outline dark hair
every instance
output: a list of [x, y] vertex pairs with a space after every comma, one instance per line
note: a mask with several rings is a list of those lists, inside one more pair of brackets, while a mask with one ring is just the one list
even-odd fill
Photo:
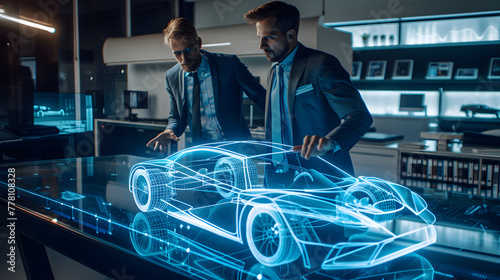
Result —
[[198, 35], [196, 30], [193, 24], [188, 20], [184, 18], [173, 18], [169, 23], [165, 29], [163, 29], [164, 43], [168, 45], [168, 40], [173, 38], [178, 40], [183, 39], [197, 39]]
[[298, 35], [300, 20], [300, 13], [296, 7], [290, 4], [280, 1], [273, 1], [264, 4], [255, 9], [248, 11], [244, 16], [244, 20], [251, 24], [254, 24], [259, 21], [263, 20], [267, 18], [272, 17], [276, 19], [276, 23], [278, 27], [283, 34], [289, 30], [294, 29]]

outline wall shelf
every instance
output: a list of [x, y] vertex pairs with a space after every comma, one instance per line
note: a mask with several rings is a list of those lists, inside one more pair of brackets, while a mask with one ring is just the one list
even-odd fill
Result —
[[473, 81], [447, 80], [434, 81], [422, 79], [404, 80], [396, 80], [386, 79], [384, 80], [375, 81], [367, 80], [361, 80], [353, 81], [354, 85], [360, 90], [383, 90], [416, 91], [437, 91], [441, 88], [445, 91], [500, 91], [500, 81], [482, 79]]
[[[361, 61], [362, 65], [360, 79], [352, 82], [360, 89], [369, 90], [437, 90], [442, 87], [444, 90], [471, 91], [500, 91], [500, 79], [487, 79], [488, 73], [490, 69], [491, 59], [495, 57], [500, 57], [498, 50], [500, 49], [500, 44], [498, 43], [478, 44], [442, 45], [438, 47], [431, 46], [421, 47], [405, 47], [372, 49], [356, 50], [353, 54], [353, 61]], [[449, 62], [453, 62], [452, 78], [448, 80], [426, 80], [429, 63], [434, 62]], [[396, 60], [406, 60], [408, 59], [413, 60], [413, 72], [411, 80], [392, 80]], [[387, 62], [384, 80], [366, 80], [369, 62], [381, 60], [388, 61]], [[458, 68], [478, 68], [478, 78], [474, 80], [456, 80], [455, 76]]]

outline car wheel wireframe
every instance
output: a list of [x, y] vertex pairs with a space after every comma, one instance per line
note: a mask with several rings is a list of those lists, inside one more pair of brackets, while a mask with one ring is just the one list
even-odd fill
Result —
[[170, 243], [177, 242], [177, 240], [170, 231], [174, 231], [174, 226], [165, 221], [165, 214], [158, 211], [152, 212], [140, 212], [136, 214], [131, 225], [130, 238], [134, 249], [142, 256], [150, 256], [168, 253], [172, 251], [175, 247]]
[[298, 247], [290, 232], [286, 226], [282, 218], [275, 208], [271, 206], [255, 206], [248, 214], [246, 226], [246, 237], [248, 246], [254, 257], [262, 264], [268, 266], [275, 266], [292, 262], [296, 260], [301, 255]]
[[169, 200], [173, 195], [173, 190], [168, 184], [167, 175], [159, 169], [136, 168], [131, 176], [131, 181], [130, 181], [132, 193], [136, 204], [141, 211], [146, 212], [156, 210], [162, 210], [166, 209], [166, 204], [161, 200]]
[[377, 223], [387, 221], [393, 220], [395, 216], [394, 210], [396, 210], [397, 206], [392, 194], [392, 192], [388, 187], [378, 184], [377, 186], [367, 185], [366, 184], [353, 186], [348, 188], [344, 194], [343, 199], [343, 204], [357, 205], [357, 204], [365, 206], [377, 204], [377, 209], [387, 212], [389, 214], [382, 214], [366, 215], [370, 218]]
[[255, 185], [257, 182], [257, 170], [255, 164], [252, 160], [247, 160], [247, 172], [246, 173], [243, 164], [243, 161], [239, 159], [229, 157], [225, 157], [218, 160], [215, 167], [214, 176], [215, 180], [222, 183], [222, 185], [218, 184], [216, 186], [217, 192], [224, 198], [228, 199], [233, 197], [236, 189], [246, 189], [245, 184], [245, 173], [249, 174], [250, 184]]

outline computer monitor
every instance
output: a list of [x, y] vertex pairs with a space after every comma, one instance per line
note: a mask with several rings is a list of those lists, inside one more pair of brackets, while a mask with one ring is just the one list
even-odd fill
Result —
[[124, 90], [124, 108], [129, 110], [129, 119], [135, 119], [137, 118], [137, 114], [132, 114], [132, 109], [148, 109], [148, 92], [146, 91], [132, 90]]
[[417, 112], [426, 111], [426, 107], [424, 104], [425, 94], [410, 94], [402, 93], [400, 97], [400, 102], [399, 111], [412, 112]]

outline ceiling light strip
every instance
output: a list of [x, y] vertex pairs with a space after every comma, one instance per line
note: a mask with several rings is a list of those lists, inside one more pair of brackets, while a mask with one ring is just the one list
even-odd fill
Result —
[[5, 14], [4, 15], [5, 11], [0, 11], [0, 18], [2, 18], [28, 26], [36, 28], [42, 30], [52, 33], [55, 33], [55, 28], [47, 26], [30, 21], [27, 20], [14, 17]]

